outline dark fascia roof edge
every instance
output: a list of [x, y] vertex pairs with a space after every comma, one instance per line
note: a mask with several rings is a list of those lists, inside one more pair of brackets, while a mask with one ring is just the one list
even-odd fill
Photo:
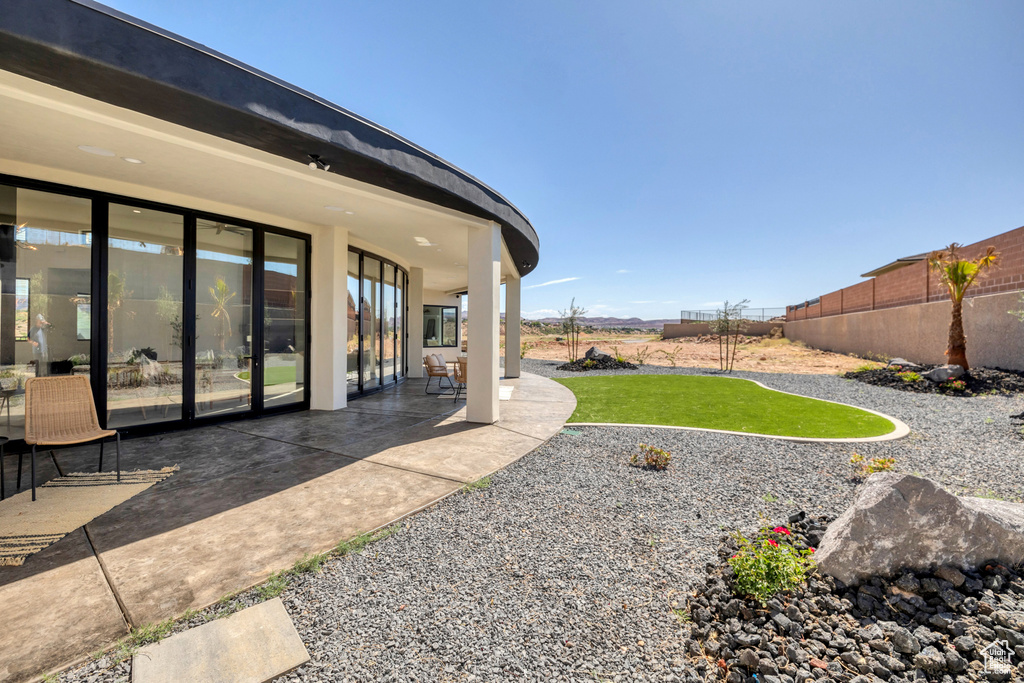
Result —
[[900, 258], [890, 263], [863, 274], [860, 276], [865, 278], [874, 277], [899, 269], [927, 259], [931, 252], [919, 254]]
[[90, 0], [4, 0], [0, 20], [0, 69], [305, 164], [309, 154], [320, 155], [340, 175], [501, 224], [503, 239], [522, 277], [535, 269], [539, 258], [539, 238], [529, 221], [513, 204], [476, 178], [396, 134], [323, 99], [198, 44]]

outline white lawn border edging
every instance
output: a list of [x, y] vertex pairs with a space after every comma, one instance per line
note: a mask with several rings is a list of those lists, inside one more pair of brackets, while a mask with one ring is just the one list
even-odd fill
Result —
[[[871, 409], [853, 405], [775, 389], [753, 379], [737, 377], [720, 377], [726, 379], [751, 382], [769, 391], [790, 395], [852, 408], [876, 415], [890, 421], [894, 426], [894, 431], [880, 436], [852, 438], [823, 438], [774, 435], [707, 428], [651, 424], [627, 423], [609, 423], [567, 422], [565, 427], [584, 426], [596, 426], [633, 427], [712, 432], [715, 433], [754, 437], [805, 443], [862, 443], [881, 442], [902, 439], [910, 434], [910, 427], [899, 419]], [[678, 375], [684, 376], [719, 377], [715, 375]]]

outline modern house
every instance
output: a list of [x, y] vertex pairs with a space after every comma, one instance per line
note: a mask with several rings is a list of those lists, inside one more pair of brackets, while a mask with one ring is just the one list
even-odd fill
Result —
[[[507, 348], [518, 349], [520, 282], [538, 263], [539, 241], [530, 221], [502, 195], [456, 167], [375, 123], [215, 51], [89, 0], [6, 0], [0, 13], [0, 435], [22, 438], [21, 395], [24, 378], [49, 374], [88, 373], [101, 421], [130, 433], [172, 429], [287, 410], [344, 408], [347, 401], [421, 374], [423, 353], [442, 350], [450, 361], [461, 351], [460, 296], [468, 293], [468, 421], [490, 424], [498, 419], [500, 285], [506, 285]], [[519, 353], [510, 353], [503, 373], [519, 376]]]

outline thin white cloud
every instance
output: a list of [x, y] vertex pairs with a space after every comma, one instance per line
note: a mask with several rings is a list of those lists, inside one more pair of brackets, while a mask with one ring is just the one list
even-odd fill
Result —
[[553, 285], [582, 279], [579, 277], [569, 277], [550, 281], [538, 284], [523, 287], [523, 289], [531, 289]]
[[558, 311], [551, 309], [537, 309], [539, 310], [523, 312], [522, 315], [523, 318], [532, 319], [550, 317], [558, 317]]
[[631, 301], [628, 303], [637, 305], [648, 304], [656, 303], [655, 301], [651, 300], [642, 300], [638, 301]]
[[630, 270], [626, 269], [620, 269], [615, 272], [618, 274], [627, 274], [631, 272]]

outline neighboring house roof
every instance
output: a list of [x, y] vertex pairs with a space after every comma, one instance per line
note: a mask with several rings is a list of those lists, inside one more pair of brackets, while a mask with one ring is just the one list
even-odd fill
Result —
[[892, 262], [861, 275], [861, 277], [873, 277], [902, 268], [927, 259], [930, 252], [899, 258]]
[[504, 240], [521, 276], [535, 269], [539, 256], [539, 238], [527, 218], [503, 196], [469, 174], [398, 135], [328, 101], [199, 44], [90, 0], [4, 0], [0, 21], [0, 68], [41, 82], [305, 164], [313, 153], [330, 162], [331, 172], [501, 224]]

